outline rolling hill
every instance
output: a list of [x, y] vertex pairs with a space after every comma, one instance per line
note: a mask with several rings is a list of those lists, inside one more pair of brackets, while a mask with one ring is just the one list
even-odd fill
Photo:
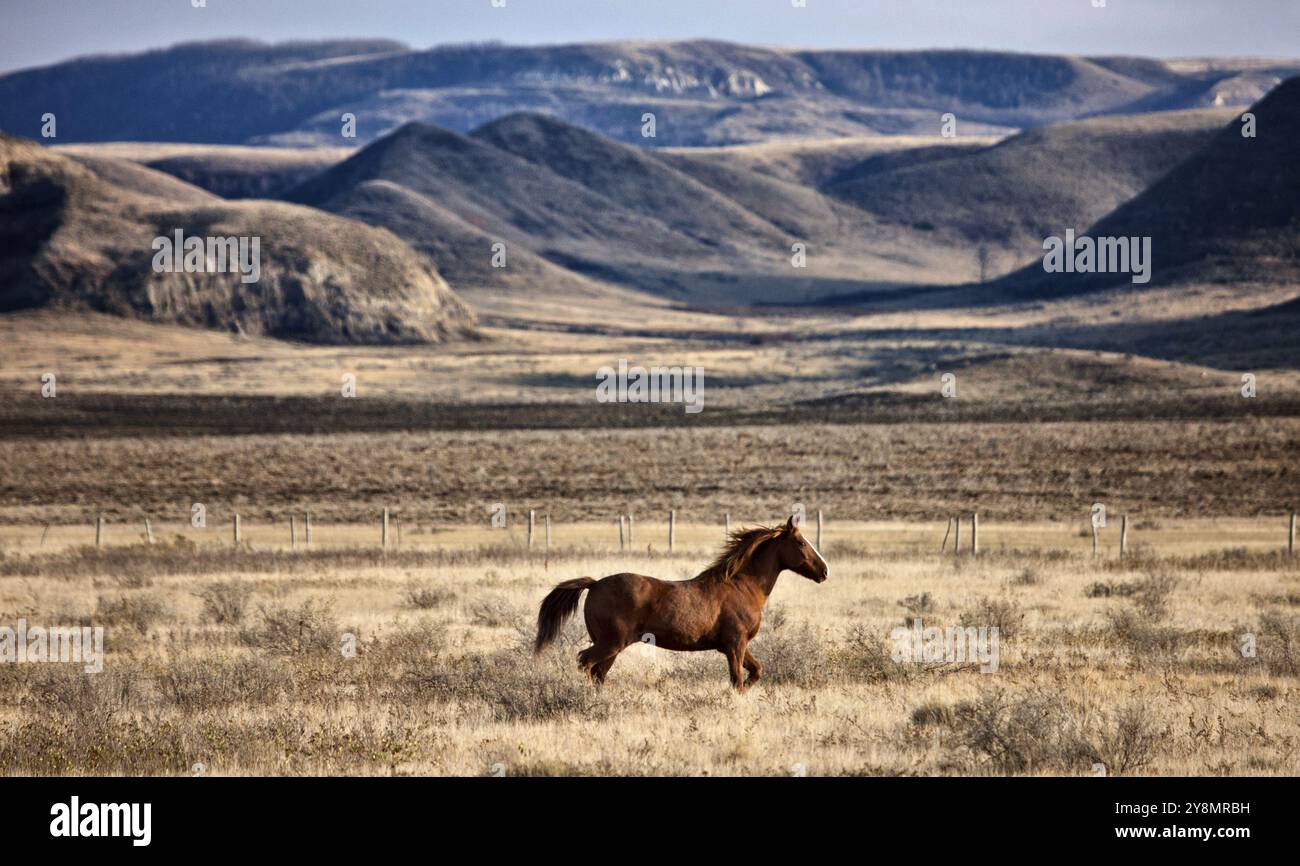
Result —
[[[481, 284], [491, 265], [491, 243], [506, 243], [508, 271], [512, 259], [535, 272], [560, 277], [559, 268], [571, 273], [558, 289], [588, 293], [605, 281], [635, 287], [660, 297], [710, 298], [720, 274], [732, 278], [777, 268], [788, 245], [781, 231], [705, 186], [633, 148], [545, 118], [515, 115], [471, 137], [427, 124], [410, 123], [286, 194], [289, 200], [356, 217], [390, 229], [437, 259], [454, 284]], [[506, 148], [521, 145], [515, 135], [542, 131], [551, 136], [546, 147], [524, 157]], [[476, 252], [441, 250], [462, 237]], [[521, 284], [520, 276], [503, 275], [496, 285]], [[532, 285], [545, 292], [554, 287]]]
[[[229, 202], [136, 164], [101, 158], [81, 163], [25, 140], [0, 135], [0, 311], [46, 306], [101, 311], [158, 322], [171, 322], [315, 342], [338, 343], [434, 342], [474, 334], [474, 316], [430, 267], [388, 232], [312, 210], [272, 201]], [[172, 237], [179, 230], [184, 236], [259, 238], [261, 272], [257, 281], [245, 282], [239, 272], [155, 272], [155, 237]]]
[[934, 147], [884, 153], [843, 169], [824, 183], [823, 191], [887, 221], [955, 235], [966, 242], [991, 246], [1017, 266], [1042, 255], [1042, 238], [1073, 228], [1080, 231], [1141, 191], [1207, 143], [1235, 112], [1222, 109], [1151, 114], [1139, 117], [1097, 118], [1034, 129], [981, 149]]
[[[1141, 192], [1086, 229], [1090, 237], [1150, 237], [1153, 260], [1151, 286], [1198, 282], [1283, 282], [1300, 280], [1300, 163], [1296, 158], [1296, 142], [1300, 137], [1300, 76], [1285, 81], [1248, 110], [1255, 117], [1255, 137], [1243, 136], [1244, 123], [1235, 116], [1204, 145]], [[1049, 274], [1037, 263], [994, 283], [995, 291], [1018, 297], [1045, 297], [1130, 285], [1129, 274]]]

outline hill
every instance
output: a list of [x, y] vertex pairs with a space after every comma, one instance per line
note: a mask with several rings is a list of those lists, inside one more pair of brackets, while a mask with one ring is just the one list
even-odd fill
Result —
[[[629, 147], [544, 118], [516, 116], [471, 137], [427, 124], [410, 123], [288, 193], [287, 199], [381, 224], [432, 254], [468, 229], [474, 230], [473, 255], [462, 250], [442, 258], [454, 286], [464, 280], [481, 281], [491, 263], [491, 243], [506, 243], [508, 269], [517, 251], [525, 268], [542, 269], [538, 259], [548, 260], [550, 276], [561, 276], [553, 267], [569, 272], [564, 288], [586, 293], [603, 282], [632, 286], [659, 297], [716, 298], [720, 281], [740, 282], [744, 274], [776, 269], [788, 244], [779, 230], [702, 184]], [[533, 153], [512, 136], [525, 128], [534, 133], [544, 130], [550, 138]], [[499, 285], [520, 284], [516, 277], [502, 276]], [[611, 168], [580, 169], [608, 162]]]
[[[357, 343], [434, 342], [473, 333], [473, 316], [439, 276], [390, 234], [352, 221], [275, 201], [229, 202], [137, 165], [97, 159], [84, 164], [23, 140], [0, 135], [0, 301], [0, 311], [49, 306], [103, 311], [158, 322], [171, 322], [309, 341]], [[258, 238], [260, 266], [256, 281], [245, 281], [241, 272], [155, 272], [155, 237], [171, 238], [178, 230], [185, 236]]]
[[1016, 266], [1041, 256], [1043, 239], [1072, 228], [1080, 231], [1144, 189], [1207, 143], [1235, 112], [1222, 109], [1150, 114], [1139, 117], [1097, 118], [1033, 129], [987, 147], [974, 149], [949, 145], [880, 153], [842, 169], [821, 186], [827, 193], [887, 221], [953, 235], [968, 243], [987, 245]]
[[[721, 145], [789, 138], [936, 133], [941, 113], [954, 112], [965, 134], [994, 133], [1097, 115], [1250, 103], [1282, 78], [1300, 71], [1296, 60], [1180, 63], [1137, 58], [1092, 58], [990, 51], [801, 51], [710, 41], [596, 43], [540, 46], [452, 45], [416, 51], [394, 42], [370, 40], [272, 44], [230, 40], [186, 44], [132, 55], [83, 58], [0, 76], [0, 130], [36, 138], [45, 112], [59, 117], [59, 141], [176, 141], [239, 144], [336, 145], [371, 142], [415, 119], [465, 133], [511, 112], [544, 112], [620, 141], [661, 146]], [[349, 111], [357, 116], [357, 143], [340, 138], [341, 116]], [[641, 135], [646, 112], [656, 115], [656, 136], [647, 142]]]
[[112, 158], [141, 164], [227, 199], [256, 198], [275, 198], [350, 155], [355, 149], [342, 147], [284, 148], [229, 145], [164, 144], [143, 142], [108, 142], [92, 144], [56, 145], [55, 152], [79, 158]]
[[[1300, 165], [1295, 158], [1295, 143], [1300, 135], [1300, 76], [1284, 82], [1248, 110], [1255, 117], [1255, 137], [1243, 136], [1243, 122], [1236, 116], [1217, 131], [1207, 143], [1128, 202], [1121, 205], [1086, 230], [1089, 237], [1151, 237], [1152, 286], [1196, 282], [1283, 282], [1300, 280]], [[992, 286], [997, 293], [1020, 297], [1044, 297], [1132, 284], [1128, 273], [1049, 274], [1038, 264], [1027, 267]]]

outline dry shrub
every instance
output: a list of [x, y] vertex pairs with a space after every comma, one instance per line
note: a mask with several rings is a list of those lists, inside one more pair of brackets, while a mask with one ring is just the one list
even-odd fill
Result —
[[977, 700], [960, 702], [954, 709], [954, 728], [960, 744], [1004, 773], [1017, 773], [1063, 767], [1073, 769], [1082, 759], [1067, 731], [1070, 726], [1062, 699], [1055, 695], [1032, 693], [1013, 698], [1000, 688], [984, 692]]
[[69, 715], [49, 716], [18, 722], [0, 724], [0, 773], [7, 775], [123, 775], [136, 776], [186, 773], [198, 757], [190, 752], [178, 724], [169, 720], [146, 719], [98, 719]]
[[790, 619], [788, 610], [785, 605], [779, 604], [769, 604], [762, 612], [762, 622], [765, 627], [773, 629], [778, 629], [783, 627], [789, 623]]
[[108, 597], [98, 597], [95, 617], [96, 621], [109, 625], [126, 625], [143, 634], [169, 614], [169, 609], [161, 599], [149, 594], [137, 593], [114, 598]]
[[185, 711], [198, 711], [240, 704], [268, 705], [293, 692], [293, 678], [283, 666], [258, 657], [204, 660], [188, 659], [174, 661], [156, 679], [159, 692], [165, 701]]
[[128, 572], [114, 577], [114, 582], [123, 589], [142, 589], [152, 587], [154, 583], [153, 577], [146, 573]]
[[915, 663], [896, 661], [893, 657], [890, 643], [878, 632], [866, 626], [859, 625], [851, 628], [843, 644], [834, 651], [833, 658], [836, 669], [851, 679], [872, 682], [905, 682], [916, 676], [921, 671]]
[[1111, 581], [1097, 581], [1089, 585], [1084, 592], [1085, 597], [1092, 598], [1126, 597], [1132, 594], [1136, 587], [1131, 583]]
[[902, 624], [910, 626], [913, 620], [926, 617], [937, 609], [935, 601], [929, 592], [923, 592], [916, 595], [908, 596], [898, 601], [898, 605], [906, 611]]
[[952, 706], [936, 701], [928, 701], [917, 706], [912, 712], [910, 718], [914, 725], [921, 726], [942, 726], [947, 727], [953, 725], [957, 719]]
[[1094, 713], [1058, 692], [1035, 691], [1012, 696], [1002, 689], [992, 689], [973, 701], [962, 702], [953, 707], [954, 729], [960, 745], [1004, 773], [1073, 772], [1090, 770], [1097, 764], [1103, 764], [1110, 775], [1137, 771], [1152, 761], [1160, 735], [1139, 704], [1127, 704], [1111, 719]]
[[411, 727], [385, 722], [319, 720], [286, 712], [267, 719], [216, 722], [195, 717], [175, 719], [114, 719], [103, 724], [72, 716], [42, 718], [21, 722], [0, 723], [0, 773], [60, 775], [190, 775], [198, 763], [218, 774], [225, 767], [268, 766], [287, 774], [342, 775], [383, 767], [391, 770], [404, 762], [421, 759], [427, 739]]
[[441, 622], [420, 621], [400, 627], [368, 645], [366, 656], [369, 663], [380, 665], [392, 665], [404, 670], [427, 665], [444, 653], [451, 641], [446, 624]]
[[809, 688], [824, 685], [832, 676], [831, 660], [823, 637], [808, 623], [786, 625], [764, 629], [750, 645], [750, 649], [763, 666], [763, 682], [787, 683]]
[[499, 597], [481, 600], [471, 605], [468, 612], [470, 620], [475, 625], [497, 628], [514, 627], [529, 619], [528, 611], [518, 605]]
[[410, 606], [418, 609], [427, 610], [441, 607], [453, 603], [457, 597], [457, 593], [453, 589], [445, 587], [425, 587], [412, 587], [407, 590], [405, 595], [406, 601]]
[[422, 669], [409, 671], [403, 679], [404, 686], [416, 697], [441, 702], [486, 703], [494, 719], [503, 722], [552, 720], [573, 716], [593, 718], [604, 716], [605, 707], [598, 699], [596, 688], [556, 654], [530, 659], [518, 652], [505, 651], [492, 654], [437, 659]]
[[1024, 614], [1018, 603], [1010, 599], [996, 599], [983, 597], [972, 608], [963, 613], [959, 620], [959, 624], [964, 627], [997, 627], [1001, 638], [1010, 638], [1017, 633], [1023, 621]]
[[1145, 616], [1153, 620], [1163, 619], [1168, 614], [1170, 605], [1169, 598], [1178, 584], [1178, 579], [1172, 572], [1162, 569], [1148, 571], [1136, 582], [1131, 597], [1140, 612]]
[[1292, 676], [1300, 674], [1300, 617], [1273, 611], [1262, 614], [1259, 628], [1260, 636], [1257, 649], [1257, 657], [1263, 659], [1271, 671]]
[[283, 654], [300, 654], [339, 651], [342, 633], [333, 614], [331, 602], [308, 599], [296, 607], [281, 606], [272, 608], [260, 607], [258, 611], [261, 621], [258, 625], [243, 630], [239, 636], [243, 643]]
[[1171, 572], [1163, 568], [1148, 568], [1141, 578], [1131, 581], [1101, 581], [1090, 584], [1085, 591], [1085, 596], [1089, 598], [1099, 598], [1116, 597], [1129, 598], [1143, 615], [1150, 620], [1159, 620], [1168, 615], [1170, 596], [1179, 584], [1178, 578]]
[[1124, 774], [1140, 770], [1148, 765], [1154, 759], [1161, 735], [1148, 717], [1149, 709], [1143, 704], [1135, 701], [1122, 707], [1117, 711], [1112, 725], [1104, 726], [1090, 736], [1086, 745], [1094, 763], [1104, 764], [1107, 774]]
[[203, 602], [203, 614], [206, 619], [219, 624], [241, 625], [244, 619], [247, 603], [253, 592], [252, 587], [241, 582], [233, 581], [211, 583], [195, 594]]
[[143, 679], [134, 671], [123, 672], [107, 671], [89, 675], [79, 666], [52, 666], [43, 666], [41, 671], [33, 676], [29, 684], [29, 690], [34, 699], [57, 715], [102, 722], [120, 714], [139, 709], [147, 705], [148, 693]]
[[1183, 641], [1183, 635], [1175, 628], [1158, 624], [1154, 622], [1134, 608], [1113, 608], [1106, 613], [1113, 633], [1136, 654], [1146, 656], [1168, 655], [1177, 652]]
[[1010, 585], [1023, 586], [1035, 586], [1042, 583], [1042, 577], [1038, 570], [1032, 567], [1026, 567], [1013, 574], [1009, 580]]

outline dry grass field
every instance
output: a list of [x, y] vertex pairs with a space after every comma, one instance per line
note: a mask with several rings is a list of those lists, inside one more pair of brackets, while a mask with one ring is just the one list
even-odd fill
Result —
[[[900, 774], [1283, 774], [1299, 773], [1300, 570], [1280, 553], [1284, 534], [1254, 520], [1138, 522], [1128, 559], [1114, 556], [1115, 529], [1107, 529], [1104, 555], [1093, 559], [1077, 526], [1047, 524], [982, 526], [980, 556], [939, 556], [941, 526], [897, 523], [829, 525], [824, 546], [831, 579], [819, 586], [787, 572], [774, 589], [753, 653], [765, 664], [765, 680], [744, 695], [731, 692], [719, 653], [677, 654], [635, 645], [620, 656], [603, 689], [587, 683], [573, 663], [585, 635], [580, 618], [570, 623], [560, 646], [535, 659], [528, 649], [540, 597], [560, 579], [630, 570], [675, 579], [692, 576], [710, 559], [722, 534], [716, 525], [683, 524], [672, 556], [664, 552], [664, 526], [638, 522], [634, 551], [622, 554], [598, 525], [557, 527], [551, 555], [527, 551], [522, 529], [447, 528], [433, 538], [408, 535], [384, 556], [369, 527], [321, 526], [312, 549], [288, 550], [284, 538], [255, 533], [239, 548], [162, 528], [152, 548], [120, 535], [99, 551], [66, 534], [43, 551], [14, 546], [16, 527], [6, 527], [0, 570], [0, 620], [105, 626], [104, 672], [88, 676], [72, 665], [0, 665], [0, 772], [11, 774], [895, 775]], [[927, 625], [997, 626], [1001, 631], [998, 670], [981, 674], [978, 663], [919, 663], [892, 659], [890, 631], [918, 617]], [[1240, 651], [1247, 633], [1257, 642], [1253, 658]]]
[[611, 527], [620, 512], [653, 521], [675, 508], [684, 520], [721, 524], [723, 513], [779, 518], [797, 502], [824, 510], [831, 521], [910, 519], [941, 520], [952, 513], [978, 511], [989, 521], [1084, 521], [1093, 503], [1139, 518], [1256, 516], [1276, 520], [1300, 495], [1293, 464], [1300, 440], [1300, 419], [1243, 418], [1235, 420], [957, 424], [953, 423], [825, 424], [628, 429], [451, 431], [241, 436], [127, 436], [75, 439], [0, 439], [0, 524], [25, 525], [26, 545], [34, 544], [44, 524], [78, 525], [85, 541], [97, 515], [137, 536], [146, 516], [157, 523], [185, 522], [194, 502], [205, 505], [214, 534], [238, 513], [251, 526], [270, 524], [279, 538], [287, 538], [289, 515], [311, 513], [317, 521], [374, 524], [385, 507], [413, 538], [442, 524], [485, 525], [490, 507], [501, 502], [516, 516], [532, 508], [563, 523], [598, 522]]
[[[1033, 334], [1060, 326], [1099, 327], [1112, 315], [1104, 297], [1093, 305], [734, 317], [665, 307], [620, 312], [630, 320], [522, 330], [490, 323], [482, 340], [434, 349], [306, 346], [90, 316], [10, 315], [0, 321], [0, 380], [13, 396], [0, 409], [0, 624], [102, 625], [107, 649], [101, 674], [68, 664], [0, 664], [0, 774], [783, 774], [1297, 774], [1300, 571], [1284, 554], [1287, 512], [1300, 499], [1295, 371], [1259, 368], [1260, 397], [1241, 400], [1239, 373], [1122, 354], [1035, 348]], [[724, 513], [735, 523], [781, 521], [796, 502], [823, 513], [830, 580], [819, 586], [788, 573], [778, 582], [753, 649], [767, 673], [747, 694], [731, 692], [722, 655], [627, 649], [599, 690], [575, 668], [585, 631], [579, 618], [542, 658], [528, 652], [539, 600], [559, 580], [631, 570], [678, 580], [699, 572], [718, 551]], [[594, 368], [620, 357], [704, 364], [708, 411], [688, 417], [676, 406], [610, 408], [590, 401]], [[895, 661], [890, 631], [918, 618], [927, 626], [998, 627], [1000, 664]], [[981, 513], [980, 556], [939, 555], [946, 516]], [[527, 550], [522, 523], [529, 508], [553, 519], [552, 550]], [[1094, 559], [1086, 519], [1094, 501], [1112, 515]], [[1148, 316], [1193, 314], [1213, 293], [1175, 298]], [[357, 371], [360, 399], [335, 399], [340, 372]], [[636, 538], [620, 553], [616, 515], [634, 513]], [[1130, 516], [1130, 557], [1117, 560], [1119, 514]], [[935, 394], [943, 370], [958, 374], [956, 401]], [[58, 372], [58, 397], [37, 397], [42, 372]], [[381, 509], [393, 517], [390, 550], [378, 550]], [[509, 529], [488, 528], [492, 504], [509, 508]], [[207, 528], [188, 525], [194, 501], [207, 506]], [[676, 549], [667, 552], [667, 511], [677, 510]], [[231, 544], [233, 514], [242, 516], [242, 544]], [[102, 548], [94, 547], [96, 516], [106, 518]], [[298, 518], [299, 548], [290, 550], [290, 515]], [[310, 549], [301, 517], [314, 518]]]

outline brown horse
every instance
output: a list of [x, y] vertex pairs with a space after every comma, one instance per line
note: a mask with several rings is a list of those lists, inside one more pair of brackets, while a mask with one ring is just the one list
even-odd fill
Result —
[[[596, 684], [602, 683], [620, 651], [644, 639], [663, 649], [682, 651], [718, 650], [727, 656], [732, 686], [742, 691], [761, 678], [762, 666], [748, 650], [748, 642], [758, 634], [763, 608], [781, 571], [791, 570], [820, 584], [827, 579], [828, 565], [791, 519], [784, 527], [764, 527], [733, 533], [725, 550], [709, 568], [688, 581], [667, 581], [632, 573], [613, 574], [600, 580], [584, 577], [559, 583], [540, 604], [535, 652], [539, 653], [558, 638], [565, 622], [576, 611], [582, 591], [590, 589], [583, 615], [593, 645], [577, 654], [579, 666]], [[742, 669], [748, 672], [748, 679], [742, 679]]]

